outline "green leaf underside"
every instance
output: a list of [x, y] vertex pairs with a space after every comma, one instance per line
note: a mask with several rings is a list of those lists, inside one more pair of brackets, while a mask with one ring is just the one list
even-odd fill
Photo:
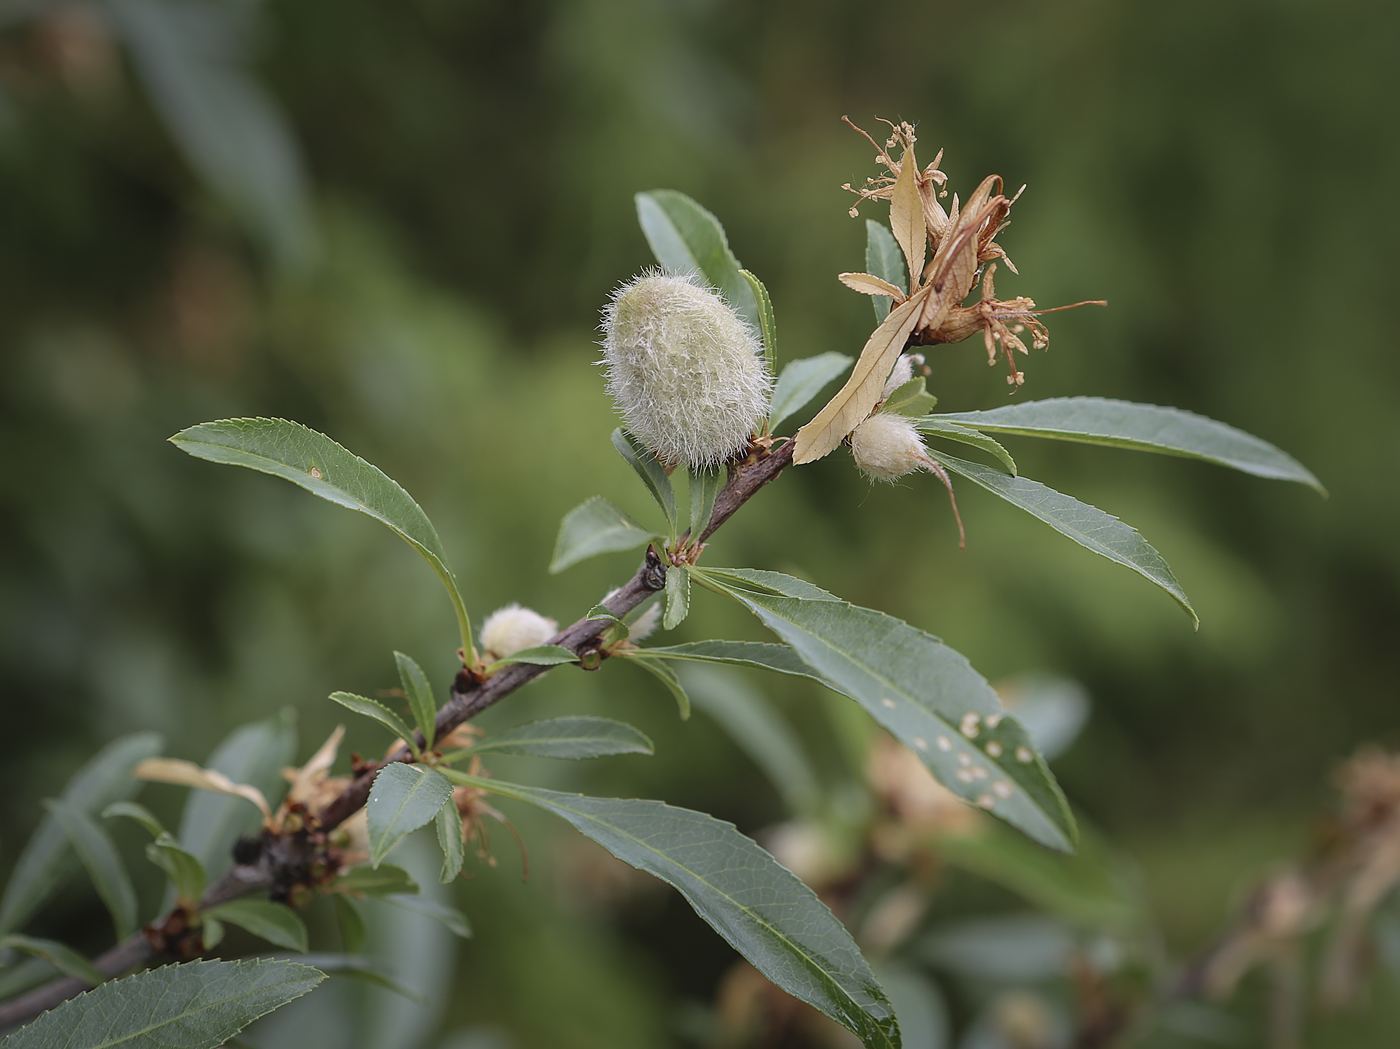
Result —
[[689, 484], [690, 514], [690, 534], [693, 540], [697, 541], [710, 520], [719, 494], [726, 482], [726, 471], [722, 466], [707, 470], [691, 470]]
[[1194, 625], [1199, 626], [1198, 617], [1165, 560], [1135, 529], [1110, 514], [1026, 477], [1013, 477], [993, 468], [965, 461], [931, 449], [930, 456], [943, 465], [1036, 517], [1087, 549], [1133, 570], [1169, 593], [1189, 615]]
[[770, 429], [775, 431], [782, 422], [805, 407], [825, 386], [839, 376], [850, 366], [852, 358], [838, 352], [830, 351], [815, 356], [792, 361], [786, 365], [777, 380], [770, 404]]
[[1292, 481], [1310, 486], [1325, 496], [1326, 491], [1314, 475], [1288, 454], [1260, 438], [1223, 423], [1180, 409], [1091, 397], [1069, 397], [1027, 402], [989, 410], [940, 415], [937, 419], [991, 431], [1136, 449], [1204, 460], [1266, 478]]
[[48, 962], [61, 972], [94, 987], [103, 983], [105, 978], [84, 956], [61, 942], [20, 935], [10, 935], [0, 939], [0, 948], [12, 948]]
[[239, 899], [204, 910], [202, 914], [206, 917], [237, 926], [277, 946], [304, 953], [308, 948], [308, 935], [306, 927], [299, 916], [288, 906], [266, 900]]
[[441, 923], [450, 931], [461, 938], [470, 938], [472, 934], [470, 926], [465, 916], [457, 909], [419, 895], [392, 895], [385, 897], [385, 901], [406, 910], [428, 917]]
[[217, 463], [237, 465], [286, 479], [330, 502], [369, 515], [395, 531], [428, 561], [447, 589], [457, 615], [464, 648], [471, 651], [470, 621], [440, 540], [426, 514], [401, 486], [375, 467], [326, 436], [298, 423], [274, 418], [244, 418], [223, 420], [191, 426], [170, 438], [171, 442], [191, 455]]
[[514, 754], [566, 759], [581, 759], [628, 753], [653, 754], [653, 745], [650, 739], [631, 725], [611, 719], [589, 716], [567, 716], [520, 725], [506, 730], [468, 749], [471, 754], [491, 753]]
[[435, 818], [435, 828], [440, 848], [444, 856], [444, 862], [440, 874], [440, 883], [447, 884], [452, 882], [460, 873], [464, 860], [464, 840], [462, 819], [454, 800], [450, 799], [440, 808]]
[[355, 895], [378, 896], [418, 892], [419, 888], [405, 869], [393, 864], [382, 864], [376, 869], [366, 865], [356, 867], [338, 877], [330, 888], [336, 892]]
[[430, 749], [434, 741], [437, 705], [434, 700], [431, 684], [421, 667], [410, 657], [395, 650], [394, 656], [400, 679], [417, 727], [424, 735], [424, 747]]
[[1016, 463], [1008, 451], [996, 440], [976, 430], [943, 421], [938, 416], [925, 416], [915, 421], [915, 426], [920, 432], [980, 449], [989, 453], [1002, 463], [1006, 471], [1014, 477], [1018, 474]]
[[235, 961], [199, 961], [161, 967], [120, 980], [111, 981], [52, 1010], [3, 1041], [4, 1049], [109, 1049], [121, 1046], [137, 1049], [215, 1049], [255, 1019], [311, 991], [325, 976], [310, 966], [282, 960], [246, 959]]
[[665, 515], [668, 527], [668, 538], [674, 537], [678, 531], [678, 518], [676, 500], [669, 476], [651, 451], [619, 427], [612, 432], [611, 440], [618, 453], [637, 474]]
[[1074, 824], [1062, 794], [1024, 729], [1004, 711], [994, 690], [964, 657], [933, 636], [881, 612], [849, 604], [802, 581], [774, 573], [709, 567], [694, 572], [698, 580], [734, 597], [795, 650], [825, 684], [861, 704], [873, 718], [911, 749], [949, 789], [995, 814], [1047, 847], [1068, 851], [1075, 837]]
[[[904, 256], [890, 230], [884, 225], [874, 220], [867, 219], [866, 272], [878, 277], [907, 293]], [[891, 309], [892, 299], [885, 296], [871, 296], [878, 323], [883, 323]]]
[[[917, 375], [894, 390], [882, 407], [882, 411], [903, 415], [915, 419], [923, 419], [937, 403], [937, 398], [927, 392], [925, 376]], [[990, 441], [990, 438], [981, 437], [982, 441]]]
[[[52, 814], [46, 814], [20, 854], [0, 902], [0, 933], [7, 932], [22, 925], [57, 889], [76, 864], [66, 833]], [[114, 802], [130, 798], [141, 784], [130, 776], [131, 771], [140, 761], [158, 754], [163, 746], [163, 737], [154, 733], [138, 733], [114, 741], [92, 758], [71, 778], [61, 794], [61, 800], [88, 814], [98, 813]]]
[[748, 270], [740, 270], [741, 275], [748, 283], [756, 301], [758, 317], [758, 324], [763, 344], [766, 370], [769, 375], [774, 374], [777, 348], [776, 341], [776, 321], [771, 299], [766, 288], [758, 277]]
[[372, 866], [377, 866], [392, 849], [410, 833], [434, 819], [438, 811], [452, 795], [452, 785], [440, 772], [400, 762], [392, 762], [383, 768], [376, 777], [366, 806]]
[[368, 940], [368, 928], [358, 906], [346, 895], [337, 893], [332, 896], [338, 924], [346, 954], [355, 955], [363, 952]]
[[638, 193], [635, 198], [639, 224], [659, 264], [668, 271], [698, 273], [722, 294], [725, 299], [756, 331], [760, 329], [759, 309], [752, 288], [742, 274], [742, 267], [728, 245], [726, 234], [716, 217], [688, 196], [676, 191], [663, 189]]
[[165, 829], [158, 819], [144, 806], [134, 802], [126, 801], [120, 801], [107, 806], [101, 814], [103, 820], [120, 816], [131, 819], [147, 830], [154, 838], [166, 833]]
[[667, 570], [665, 578], [665, 605], [662, 623], [663, 629], [672, 630], [688, 616], [690, 598], [690, 578], [685, 566], [675, 565]]
[[691, 705], [689, 697], [675, 672], [662, 660], [650, 658], [635, 651], [623, 650], [616, 654], [626, 657], [628, 662], [646, 671], [658, 679], [672, 695], [677, 702], [680, 719], [686, 720], [690, 717]]
[[396, 980], [374, 960], [350, 953], [310, 953], [301, 955], [298, 960], [304, 964], [310, 965], [329, 976], [335, 976], [358, 981], [374, 986], [382, 987], [422, 1006], [426, 1006], [429, 1002], [425, 997], [410, 990]]
[[604, 553], [629, 550], [650, 542], [656, 535], [634, 522], [628, 515], [600, 496], [594, 496], [568, 513], [561, 522], [554, 552], [549, 568], [551, 574], [558, 573], [585, 559]]
[[510, 664], [521, 663], [533, 665], [550, 666], [578, 662], [580, 657], [570, 649], [555, 645], [543, 645], [520, 650], [491, 664], [487, 669], [487, 673]]
[[539, 806], [561, 817], [623, 861], [676, 887], [700, 916], [773, 983], [847, 1027], [869, 1047], [897, 1047], [901, 1042], [892, 1008], [849, 934], [811, 890], [756, 844], [729, 824], [707, 815], [656, 801], [596, 798], [466, 777], [482, 788]]
[[336, 692], [328, 696], [331, 700], [355, 712], [371, 718], [381, 723], [397, 736], [409, 743], [411, 749], [415, 749], [413, 732], [399, 716], [375, 700], [345, 692]]
[[61, 826], [86, 870], [96, 890], [112, 917], [117, 939], [123, 939], [135, 929], [137, 916], [137, 899], [131, 880], [111, 839], [103, 828], [77, 806], [60, 800], [46, 802], [46, 806]]

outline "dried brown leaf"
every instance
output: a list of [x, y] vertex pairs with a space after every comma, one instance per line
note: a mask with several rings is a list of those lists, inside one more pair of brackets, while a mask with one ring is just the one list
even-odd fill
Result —
[[905, 296], [902, 290], [878, 277], [868, 273], [854, 273], [849, 272], [838, 274], [838, 279], [847, 286], [863, 294], [890, 297], [898, 304], [905, 300]]
[[893, 234], [905, 254], [908, 266], [911, 289], [917, 286], [919, 277], [924, 267], [927, 232], [922, 201], [918, 186], [918, 170], [912, 142], [909, 142], [902, 157], [898, 176], [895, 182], [890, 202], [890, 223]]
[[250, 785], [235, 783], [224, 774], [204, 768], [184, 759], [152, 758], [140, 762], [133, 770], [132, 775], [139, 779], [193, 787], [242, 798], [256, 805], [267, 820], [271, 818], [271, 810], [261, 791]]

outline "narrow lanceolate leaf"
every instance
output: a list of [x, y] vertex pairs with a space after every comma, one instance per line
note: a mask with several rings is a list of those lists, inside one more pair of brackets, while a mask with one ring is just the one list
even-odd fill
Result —
[[741, 666], [759, 667], [788, 674], [808, 677], [820, 681], [821, 677], [798, 656], [794, 649], [788, 645], [757, 642], [711, 640], [671, 646], [648, 647], [636, 650], [647, 657], [708, 662]]
[[425, 558], [446, 587], [457, 615], [464, 648], [471, 652], [470, 620], [438, 535], [423, 510], [405, 490], [376, 467], [352, 453], [328, 437], [298, 423], [271, 418], [244, 418], [217, 421], [189, 427], [170, 438], [171, 442], [193, 456], [215, 462], [238, 465], [286, 479], [331, 502], [367, 514], [389, 527]]
[[[918, 755], [940, 781], [962, 797], [985, 808], [1048, 847], [1067, 850], [1075, 838], [1074, 823], [1062, 794], [1024, 729], [1004, 711], [994, 690], [964, 657], [933, 636], [881, 612], [849, 604], [806, 583], [767, 572], [708, 568], [695, 571], [697, 581], [734, 597], [795, 650], [830, 688], [856, 700], [882, 725]], [[779, 593], [780, 586], [795, 594], [816, 591], [821, 599]]]
[[685, 194], [670, 189], [637, 193], [635, 198], [639, 222], [648, 243], [661, 266], [669, 271], [698, 273], [723, 294], [724, 298], [757, 330], [762, 330], [758, 304], [751, 286], [742, 273], [742, 267], [730, 249], [724, 229], [714, 215]]
[[454, 800], [450, 798], [439, 810], [435, 818], [435, 827], [439, 844], [444, 856], [444, 861], [440, 876], [440, 883], [447, 884], [456, 879], [462, 868], [465, 854], [463, 824], [460, 813]]
[[786, 365], [778, 378], [770, 403], [770, 430], [774, 430], [791, 415], [805, 407], [827, 384], [841, 374], [850, 364], [852, 359], [844, 354], [831, 351], [816, 356], [795, 360]]
[[139, 779], [191, 787], [243, 799], [256, 807], [266, 819], [270, 818], [271, 810], [261, 791], [248, 785], [236, 783], [222, 773], [204, 768], [184, 759], [162, 758], [149, 758], [140, 763], [132, 770], [132, 775]]
[[418, 729], [424, 734], [425, 748], [431, 749], [434, 739], [437, 707], [433, 697], [432, 688], [426, 675], [416, 662], [406, 655], [396, 651], [394, 655], [401, 683], [406, 695]]
[[922, 274], [927, 244], [927, 232], [922, 203], [917, 184], [917, 164], [912, 145], [902, 158], [890, 201], [890, 225], [895, 239], [899, 244], [908, 263], [909, 287], [916, 287]]
[[3, 1041], [5, 1049], [215, 1049], [259, 1017], [309, 992], [325, 975], [308, 966], [284, 960], [246, 959], [235, 961], [200, 961], [166, 966], [107, 983], [52, 1010]]
[[197, 858], [179, 846], [175, 839], [167, 833], [163, 833], [146, 847], [147, 857], [165, 872], [180, 903], [191, 910], [196, 909], [207, 884], [207, 875], [203, 866]]
[[[76, 863], [67, 834], [51, 812], [45, 816], [21, 852], [0, 902], [0, 934], [19, 927], [41, 906], [75, 869]], [[104, 748], [75, 774], [62, 791], [61, 800], [87, 814], [96, 814], [114, 802], [129, 798], [140, 786], [131, 776], [131, 769], [142, 760], [159, 752], [163, 744], [162, 736], [152, 733], [139, 733], [121, 738]]]
[[931, 449], [930, 455], [941, 464], [1030, 513], [1087, 549], [1133, 570], [1165, 590], [1175, 599], [1198, 627], [1199, 620], [1165, 560], [1135, 529], [1105, 512], [1025, 477], [1013, 477], [992, 468], [965, 461]]
[[975, 429], [948, 422], [942, 416], [925, 416], [916, 420], [915, 426], [918, 430], [929, 435], [978, 448], [991, 454], [1001, 462], [1012, 476], [1016, 476], [1018, 471], [1014, 460], [1009, 453], [999, 442]]
[[128, 818], [139, 824], [151, 834], [153, 838], [158, 837], [166, 832], [162, 824], [146, 807], [134, 802], [120, 801], [106, 807], [101, 814], [103, 820], [120, 816]]
[[117, 938], [122, 940], [136, 928], [137, 898], [129, 876], [113, 843], [105, 830], [86, 813], [69, 802], [49, 801], [45, 805], [63, 829], [113, 920]]
[[1069, 397], [1019, 403], [990, 410], [941, 415], [937, 419], [983, 430], [1136, 449], [1204, 460], [1261, 477], [1293, 481], [1313, 487], [1325, 496], [1326, 491], [1314, 475], [1289, 455], [1262, 439], [1223, 423], [1176, 408], [1155, 406], [1093, 397]]
[[690, 578], [685, 566], [677, 565], [668, 569], [665, 578], [665, 606], [662, 623], [664, 629], [671, 630], [681, 623], [688, 615], [690, 599]]
[[[908, 292], [903, 273], [903, 262], [898, 244], [887, 227], [874, 220], [866, 219], [867, 241], [865, 257], [867, 272], [884, 280], [899, 290], [901, 298]], [[877, 323], [885, 321], [894, 300], [884, 297], [876, 297], [873, 302]]]
[[520, 650], [490, 665], [487, 669], [488, 674], [501, 667], [516, 663], [549, 666], [560, 665], [579, 661], [580, 657], [570, 649], [556, 645], [543, 645]]
[[308, 948], [308, 932], [300, 917], [287, 905], [266, 900], [239, 899], [202, 911], [204, 917], [235, 925], [277, 946], [304, 953]]
[[612, 432], [611, 441], [618, 453], [638, 475], [665, 515], [668, 527], [668, 538], [676, 536], [678, 529], [678, 517], [675, 497], [669, 476], [651, 451], [619, 427]]
[[847, 1027], [868, 1047], [899, 1047], [899, 1033], [893, 1010], [849, 934], [810, 889], [731, 825], [699, 812], [676, 808], [657, 801], [595, 798], [463, 776], [476, 786], [542, 807], [562, 818], [627, 863], [657, 877], [678, 889], [697, 913], [773, 983]]
[[57, 941], [20, 935], [10, 935], [0, 939], [0, 949], [9, 948], [43, 959], [65, 974], [95, 987], [103, 983], [105, 978], [84, 956], [68, 946]]
[[368, 927], [357, 905], [352, 902], [349, 897], [343, 894], [332, 895], [344, 951], [350, 955], [359, 955], [364, 951], [368, 938]]
[[797, 431], [794, 464], [816, 461], [836, 448], [852, 430], [869, 416], [878, 402], [885, 382], [896, 359], [903, 350], [931, 288], [926, 287], [891, 312], [888, 317], [870, 336], [846, 383], [816, 417]]
[[396, 736], [409, 744], [411, 749], [415, 749], [413, 732], [399, 716], [375, 700], [345, 692], [335, 692], [328, 698], [353, 711], [374, 719], [389, 728]]
[[769, 375], [776, 373], [775, 365], [777, 348], [776, 337], [776, 321], [771, 299], [765, 287], [758, 277], [748, 270], [740, 270], [741, 274], [749, 285], [757, 303], [759, 329], [763, 341], [766, 369]]
[[353, 896], [382, 896], [390, 894], [411, 894], [419, 892], [419, 888], [407, 871], [398, 866], [385, 863], [376, 869], [368, 866], [357, 866], [339, 876], [325, 891]]
[[[204, 763], [205, 767], [223, 774], [233, 781], [258, 788], [268, 799], [275, 802], [285, 785], [281, 771], [292, 762], [296, 746], [295, 724], [287, 712], [236, 728], [217, 746]], [[212, 876], [218, 877], [231, 862], [233, 845], [241, 835], [256, 833], [259, 826], [259, 813], [249, 804], [232, 796], [198, 790], [191, 791], [182, 811], [177, 836], [181, 846], [197, 858]]]
[[405, 910], [428, 917], [443, 924], [449, 931], [463, 939], [470, 938], [472, 934], [469, 923], [460, 910], [420, 895], [393, 895], [385, 897], [386, 902]]
[[452, 786], [442, 774], [434, 770], [394, 761], [382, 769], [376, 777], [366, 806], [371, 859], [372, 865], [377, 867], [387, 854], [407, 835], [432, 820], [452, 794]]
[[726, 482], [726, 472], [723, 466], [707, 470], [691, 470], [689, 485], [690, 511], [690, 532], [692, 539], [697, 541], [708, 524], [713, 512], [719, 494]]
[[568, 513], [562, 520], [549, 570], [551, 574], [560, 572], [583, 560], [599, 554], [633, 549], [651, 541], [655, 536], [601, 496], [594, 496]]
[[660, 659], [654, 659], [629, 650], [622, 650], [614, 654], [618, 656], [626, 656], [629, 662], [656, 677], [671, 694], [677, 703], [680, 717], [683, 721], [689, 718], [691, 706], [689, 697], [675, 672]]
[[627, 753], [653, 753], [652, 741], [633, 726], [611, 719], [589, 716], [568, 716], [519, 725], [497, 734], [467, 749], [464, 753], [476, 754], [489, 753], [519, 754], [566, 759], [581, 759]]

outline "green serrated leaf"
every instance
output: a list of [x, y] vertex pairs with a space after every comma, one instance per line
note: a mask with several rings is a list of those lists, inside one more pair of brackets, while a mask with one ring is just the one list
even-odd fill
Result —
[[704, 814], [655, 801], [595, 798], [464, 776], [461, 781], [544, 808], [559, 816], [625, 862], [676, 887], [696, 912], [773, 983], [853, 1031], [866, 1046], [893, 1049], [901, 1044], [893, 1010], [850, 935], [811, 890], [733, 826]]
[[633, 549], [657, 538], [655, 534], [645, 529], [601, 496], [595, 496], [568, 513], [562, 520], [549, 570], [551, 574], [556, 574], [581, 561], [599, 554]]
[[405, 654], [395, 651], [394, 656], [400, 679], [417, 726], [424, 736], [424, 750], [431, 749], [434, 743], [437, 706], [434, 700], [432, 688], [427, 676], [415, 661]]
[[423, 915], [439, 922], [454, 934], [464, 939], [471, 938], [472, 932], [466, 917], [458, 909], [418, 895], [393, 895], [384, 897], [387, 902], [406, 910]]
[[1264, 440], [1220, 422], [1179, 409], [1093, 397], [1069, 397], [1026, 402], [990, 410], [941, 415], [936, 418], [982, 430], [1136, 449], [1204, 460], [1266, 478], [1292, 481], [1310, 486], [1325, 496], [1327, 491], [1310, 471], [1284, 452]]
[[374, 719], [390, 729], [396, 736], [408, 743], [415, 756], [419, 756], [420, 752], [415, 744], [413, 731], [409, 727], [399, 716], [375, 700], [349, 693], [337, 691], [329, 696], [331, 700], [355, 712]]
[[725, 232], [715, 216], [685, 194], [672, 190], [655, 190], [636, 194], [635, 199], [640, 226], [658, 262], [668, 271], [697, 273], [719, 290], [729, 304], [758, 331], [760, 327], [759, 308], [752, 288], [742, 274], [742, 267], [730, 249]]
[[657, 460], [653, 453], [622, 428], [613, 430], [611, 441], [618, 453], [640, 478], [665, 515], [668, 527], [668, 538], [674, 538], [678, 533], [678, 516], [675, 496], [668, 473]]
[[566, 759], [582, 759], [628, 753], [653, 753], [652, 741], [633, 726], [615, 720], [590, 716], [568, 716], [519, 725], [501, 732], [465, 750], [462, 754], [504, 753]]
[[391, 864], [382, 864], [376, 868], [365, 865], [355, 867], [339, 876], [325, 891], [333, 893], [342, 893], [351, 895], [380, 896], [391, 894], [418, 893], [419, 889], [409, 873], [401, 867]]
[[[267, 719], [243, 726], [235, 730], [217, 746], [203, 766], [226, 775], [236, 783], [244, 783], [259, 788], [274, 807], [286, 783], [281, 774], [282, 769], [291, 763], [296, 744], [295, 720], [290, 710]], [[183, 809], [177, 837], [182, 847], [196, 857], [212, 876], [221, 875], [231, 862], [233, 845], [241, 835], [256, 833], [260, 825], [258, 814], [242, 799], [200, 790], [190, 792]]]
[[931, 449], [930, 456], [948, 469], [961, 475], [1041, 520], [1088, 550], [1131, 569], [1168, 592], [1190, 617], [1194, 627], [1199, 627], [1199, 619], [1163, 557], [1135, 529], [1105, 512], [1025, 477], [1013, 477], [993, 468], [965, 461]]
[[737, 673], [712, 667], [687, 667], [684, 676], [684, 682], [695, 706], [715, 719], [733, 740], [766, 775], [780, 793], [788, 809], [799, 814], [814, 813], [818, 806], [821, 793], [816, 775], [796, 734], [779, 715], [764, 695], [752, 687]]
[[543, 645], [520, 650], [489, 665], [485, 671], [488, 675], [505, 666], [517, 663], [523, 663], [533, 665], [552, 666], [578, 662], [580, 657], [570, 649], [555, 645]]
[[1012, 476], [1016, 476], [1018, 472], [1015, 462], [1007, 450], [998, 442], [979, 431], [944, 421], [941, 417], [925, 415], [915, 421], [916, 429], [927, 434], [971, 446], [990, 453], [1001, 462]]
[[196, 857], [179, 846], [175, 839], [164, 833], [146, 847], [146, 853], [151, 862], [162, 869], [169, 877], [178, 901], [190, 910], [196, 909], [207, 883], [207, 875], [203, 866]]
[[346, 894], [336, 893], [332, 897], [343, 944], [346, 953], [352, 955], [361, 954], [365, 949], [368, 939], [368, 929], [364, 918], [356, 904]]
[[103, 819], [118, 817], [125, 817], [131, 819], [139, 824], [144, 828], [155, 838], [167, 833], [161, 823], [146, 807], [134, 802], [122, 801], [108, 806], [100, 813]]
[[[19, 927], [50, 898], [77, 865], [67, 836], [55, 817], [47, 813], [20, 853], [0, 902], [0, 934]], [[131, 777], [131, 771], [140, 761], [159, 753], [163, 745], [163, 737], [154, 733], [136, 733], [111, 743], [90, 760], [71, 778], [61, 794], [62, 801], [89, 815], [99, 812], [113, 802], [128, 798], [139, 789], [140, 783]]]
[[844, 354], [832, 351], [822, 354], [789, 362], [778, 377], [770, 403], [770, 430], [775, 431], [782, 422], [805, 406], [826, 386], [850, 366], [852, 358]]
[[98, 894], [112, 917], [117, 938], [124, 939], [135, 929], [137, 917], [137, 898], [131, 880], [112, 841], [103, 828], [81, 809], [69, 802], [49, 800], [45, 806], [59, 823], [87, 872]]
[[367, 514], [386, 525], [425, 558], [446, 587], [458, 619], [463, 650], [473, 653], [470, 620], [438, 535], [425, 513], [404, 489], [376, 467], [352, 453], [328, 437], [298, 423], [280, 419], [244, 418], [215, 421], [186, 428], [169, 439], [188, 454], [214, 462], [237, 465], [286, 479], [332, 503]]
[[325, 976], [309, 966], [283, 960], [245, 959], [236, 961], [198, 961], [166, 966], [107, 983], [50, 1011], [4, 1040], [5, 1049], [216, 1049], [252, 1021], [313, 989]]
[[685, 721], [689, 718], [691, 706], [689, 697], [675, 672], [661, 660], [649, 658], [638, 651], [621, 650], [614, 655], [626, 658], [628, 662], [650, 673], [664, 685], [677, 702], [680, 718]]
[[741, 275], [748, 283], [756, 301], [758, 314], [759, 328], [764, 348], [766, 374], [772, 375], [776, 373], [776, 321], [771, 299], [766, 288], [756, 275], [747, 270], [740, 270]]
[[366, 806], [371, 864], [377, 867], [387, 854], [407, 835], [432, 820], [452, 793], [452, 785], [439, 771], [401, 762], [392, 762], [379, 771], [376, 777]]
[[708, 470], [691, 470], [689, 484], [690, 514], [690, 534], [692, 542], [698, 542], [713, 513], [717, 498], [726, 483], [726, 472], [723, 466]]
[[103, 983], [105, 978], [84, 956], [61, 942], [15, 934], [0, 938], [0, 949], [11, 948], [45, 960], [62, 973], [95, 987]]
[[791, 592], [817, 591], [819, 599], [756, 590], [754, 581], [776, 588], [775, 573], [709, 568], [695, 571], [697, 581], [734, 597], [795, 650], [829, 687], [857, 701], [882, 725], [911, 749], [950, 790], [990, 811], [1048, 847], [1067, 851], [1074, 839], [1074, 823], [1062, 794], [1024, 729], [1004, 711], [994, 690], [965, 658], [934, 637], [882, 612], [851, 605], [796, 579], [785, 587]]
[[440, 876], [441, 883], [447, 884], [453, 881], [460, 873], [464, 860], [464, 846], [463, 825], [460, 813], [453, 798], [451, 796], [438, 812], [435, 818], [435, 825], [439, 844], [444, 856], [444, 861]]
[[688, 615], [690, 598], [690, 577], [684, 565], [674, 565], [667, 570], [665, 578], [665, 608], [662, 623], [663, 629], [670, 630], [679, 625]]
[[[907, 285], [905, 277], [905, 262], [901, 249], [889, 229], [879, 222], [867, 219], [866, 271], [907, 293]], [[893, 299], [883, 296], [872, 296], [872, 301], [878, 323], [883, 323], [891, 309]]]
[[308, 948], [308, 935], [306, 927], [299, 916], [287, 905], [266, 900], [239, 899], [202, 911], [204, 917], [235, 925], [277, 946], [304, 953]]

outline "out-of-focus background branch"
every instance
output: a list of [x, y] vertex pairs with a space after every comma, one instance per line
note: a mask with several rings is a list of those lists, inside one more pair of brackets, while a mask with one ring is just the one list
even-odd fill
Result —
[[[873, 323], [869, 304], [834, 280], [863, 263], [864, 230], [838, 186], [876, 173], [869, 146], [838, 120], [909, 119], [963, 192], [991, 170], [1028, 189], [1002, 242], [1022, 272], [997, 286], [1047, 305], [1102, 296], [1111, 308], [1054, 316], [1050, 352], [1030, 357], [1022, 399], [1081, 393], [1179, 405], [1254, 431], [1298, 456], [1331, 488], [1332, 500], [1183, 461], [1028, 442], [1013, 447], [1024, 472], [1131, 521], [1168, 557], [1204, 621], [1199, 634], [1154, 590], [965, 486], [958, 491], [970, 538], [963, 554], [940, 493], [921, 485], [871, 491], [840, 453], [787, 475], [723, 530], [706, 559], [789, 570], [939, 634], [994, 679], [1043, 670], [1080, 681], [1093, 701], [1087, 728], [1054, 765], [1071, 798], [1131, 865], [1168, 957], [1199, 956], [1228, 922], [1232, 903], [1274, 858], [1308, 854], [1332, 769], [1363, 742], [1397, 746], [1399, 358], [1391, 313], [1400, 157], [1392, 66], [1400, 11], [1382, 2], [1129, 5], [1098, 0], [980, 5], [610, 0], [562, 2], [107, 0], [16, 4], [0, 14], [0, 633], [9, 775], [0, 829], [6, 864], [72, 770], [116, 733], [158, 727], [171, 753], [202, 760], [234, 726], [295, 708], [303, 756], [337, 723], [327, 692], [394, 688], [393, 649], [413, 653], [444, 690], [455, 668], [453, 616], [430, 573], [377, 527], [261, 477], [211, 469], [162, 442], [182, 426], [227, 415], [285, 415], [327, 432], [401, 481], [437, 522], [475, 616], [515, 599], [568, 622], [633, 567], [622, 554], [545, 576], [558, 517], [597, 491], [642, 518], [650, 508], [606, 438], [615, 423], [595, 365], [597, 311], [611, 287], [650, 261], [633, 216], [632, 193], [667, 185], [688, 193], [722, 217], [737, 255], [773, 292], [784, 358], [859, 348]], [[404, 955], [432, 1009], [395, 999], [361, 1038], [463, 1032], [453, 1046], [654, 1046], [681, 1039], [675, 1015], [703, 1016], [733, 956], [677, 899], [643, 891], [576, 840], [515, 811], [531, 844], [532, 881], [522, 886], [511, 847], [457, 891], [480, 939]], [[481, 719], [483, 727], [582, 710], [630, 719], [656, 739], [659, 759], [616, 758], [585, 769], [503, 758], [500, 768], [566, 788], [668, 798], [759, 830], [785, 818], [784, 800], [706, 712], [682, 726], [650, 678], [610, 664], [599, 675], [559, 671]], [[842, 703], [803, 683], [755, 677], [823, 767], [862, 771], [838, 728]], [[934, 350], [930, 385], [948, 411], [996, 406], [1009, 393], [972, 344]], [[1356, 1014], [1307, 1014], [1317, 1044], [1390, 1045], [1397, 1020], [1393, 984]], [[99, 901], [76, 879], [40, 917], [38, 932], [99, 951], [111, 941]], [[1014, 909], [1016, 896], [960, 875], [941, 884], [929, 918]], [[702, 600], [675, 639], [762, 636], [738, 609]], [[1267, 1008], [1246, 980], [1235, 1013], [1253, 1023]], [[173, 821], [180, 794], [154, 786], [142, 798]], [[372, 729], [351, 724], [349, 744], [378, 756]]]

